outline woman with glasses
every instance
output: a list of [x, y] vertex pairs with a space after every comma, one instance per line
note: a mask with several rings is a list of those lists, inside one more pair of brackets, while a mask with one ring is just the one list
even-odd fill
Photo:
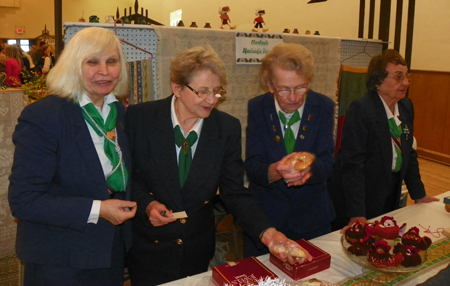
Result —
[[414, 110], [411, 102], [406, 96], [411, 77], [406, 62], [397, 51], [390, 49], [372, 58], [369, 64], [367, 78], [368, 94], [352, 102], [348, 110], [343, 132], [342, 145], [337, 155], [332, 178], [328, 186], [333, 201], [337, 216], [332, 228], [345, 230], [355, 222], [365, 223], [367, 220], [399, 208], [402, 182], [404, 180], [411, 198], [417, 203], [437, 201], [437, 199], [426, 195], [425, 189], [420, 177], [416, 151], [412, 148], [413, 140], [413, 128]]
[[[333, 134], [335, 105], [332, 100], [321, 94], [315, 92], [309, 88], [314, 74], [314, 61], [312, 53], [302, 45], [289, 43], [279, 43], [263, 58], [260, 70], [260, 85], [266, 93], [250, 100], [248, 106], [248, 118], [245, 168], [249, 181], [249, 189], [256, 196], [263, 211], [277, 229], [293, 240], [310, 239], [332, 231], [330, 223], [334, 218], [333, 206], [326, 189], [326, 180], [330, 178], [332, 172], [334, 145]], [[298, 152], [307, 152], [316, 157], [313, 165], [308, 169], [293, 173], [290, 167], [286, 171], [286, 160]], [[255, 256], [267, 253], [267, 249], [259, 249], [248, 237], [244, 235], [244, 257]]]
[[[213, 50], [209, 47], [194, 47], [181, 53], [172, 61], [170, 78], [173, 95], [161, 100], [130, 106], [127, 112], [126, 124], [132, 151], [133, 166], [132, 179], [132, 198], [138, 202], [138, 210], [133, 225], [133, 246], [129, 254], [128, 267], [132, 285], [152, 285], [164, 283], [206, 271], [215, 251], [215, 220], [211, 202], [220, 189], [220, 197], [235, 220], [258, 245], [272, 247], [281, 243], [288, 245], [295, 243], [277, 231], [260, 210], [255, 199], [243, 185], [244, 170], [241, 155], [241, 128], [239, 120], [214, 108], [225, 93], [227, 78], [224, 64]], [[280, 259], [294, 264], [293, 257], [277, 254]]]

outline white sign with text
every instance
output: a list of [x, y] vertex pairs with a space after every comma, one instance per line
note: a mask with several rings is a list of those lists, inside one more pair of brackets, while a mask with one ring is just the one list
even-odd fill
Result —
[[235, 46], [236, 44], [236, 64], [260, 64], [263, 58], [273, 47], [279, 43], [283, 42], [283, 36], [279, 34], [258, 33], [246, 32], [237, 32], [236, 35]]

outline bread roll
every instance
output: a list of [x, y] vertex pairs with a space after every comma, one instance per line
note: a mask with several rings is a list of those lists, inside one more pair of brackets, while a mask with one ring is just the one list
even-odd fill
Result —
[[291, 255], [292, 257], [303, 258], [307, 258], [307, 256], [306, 252], [302, 249], [298, 247], [286, 247], [282, 245], [276, 245], [272, 247], [272, 252], [274, 252], [276, 254], [283, 253], [286, 255]]
[[315, 159], [315, 157], [313, 154], [306, 152], [299, 152], [295, 154], [296, 163], [292, 166], [294, 166], [294, 170], [299, 171], [305, 170], [311, 167], [311, 166]]

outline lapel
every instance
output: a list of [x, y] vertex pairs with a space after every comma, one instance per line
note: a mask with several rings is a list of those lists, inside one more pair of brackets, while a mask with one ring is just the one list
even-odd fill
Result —
[[392, 173], [392, 147], [391, 136], [385, 108], [381, 99], [376, 92], [371, 92], [368, 96], [371, 103], [372, 108], [375, 113], [374, 118], [374, 131], [376, 134], [373, 138], [377, 138], [380, 145], [381, 157], [383, 161], [384, 171], [387, 179], [390, 181]]
[[406, 172], [407, 168], [403, 168], [403, 166], [407, 166], [409, 161], [409, 155], [411, 151], [412, 147], [413, 136], [409, 133], [412, 133], [412, 125], [409, 120], [409, 111], [406, 106], [405, 107], [402, 103], [403, 100], [398, 103], [398, 105], [400, 114], [399, 118], [401, 122], [402, 132], [401, 138], [402, 150], [402, 160], [401, 177], [403, 178]]
[[269, 145], [270, 145], [268, 149], [273, 151], [273, 157], [277, 158], [281, 158], [287, 155], [282, 132], [282, 127], [280, 122], [279, 117], [276, 111], [274, 100], [274, 95], [270, 93], [266, 93], [262, 102], [262, 106], [263, 108], [262, 112], [263, 114], [262, 118], [264, 118], [265, 122], [264, 126], [268, 135]]
[[[122, 152], [123, 159], [129, 175], [129, 179], [128, 186], [130, 186], [131, 170], [131, 158], [130, 149], [127, 137], [125, 130], [125, 121], [124, 123], [125, 115], [125, 111], [124, 106], [120, 102], [116, 102], [117, 109], [118, 111], [118, 115], [116, 125], [117, 134], [120, 148]], [[129, 189], [127, 189], [128, 194], [129, 193]], [[127, 197], [129, 197], [128, 195], [127, 193]]]
[[219, 169], [215, 166], [220, 163], [217, 154], [217, 149], [222, 147], [224, 142], [221, 142], [219, 122], [217, 116], [217, 110], [214, 109], [209, 117], [204, 120], [199, 140], [188, 176], [182, 190], [185, 199], [187, 203], [201, 201], [201, 197], [204, 197], [203, 192], [211, 190], [208, 188], [202, 189], [198, 186], [207, 186], [211, 185], [207, 181], [211, 176], [211, 171]]
[[82, 115], [80, 107], [72, 101], [66, 99], [66, 103], [63, 107], [71, 125], [74, 131], [75, 143], [81, 156], [86, 163], [88, 167], [88, 171], [93, 179], [97, 187], [96, 189], [98, 192], [98, 197], [107, 197], [107, 187], [106, 182], [104, 178], [103, 170], [100, 163], [98, 159], [98, 155], [96, 151], [91, 137], [85, 121]]
[[304, 104], [305, 104], [304, 110], [302, 115], [295, 146], [294, 151], [295, 152], [307, 150], [311, 150], [310, 144], [314, 143], [315, 140], [309, 140], [316, 137], [312, 134], [315, 133], [314, 126], [315, 128], [315, 121], [319, 115], [318, 113], [320, 108], [318, 99], [316, 94], [312, 91], [308, 92], [308, 97]]
[[171, 197], [175, 209], [184, 209], [182, 195], [180, 186], [176, 153], [173, 126], [171, 119], [171, 104], [172, 96], [169, 97], [158, 102], [161, 106], [157, 109], [158, 115], [151, 117], [156, 121], [152, 124], [148, 124], [147, 127], [152, 129], [147, 133], [149, 134], [148, 143], [149, 149], [155, 151], [151, 153], [158, 165], [158, 169], [166, 171], [159, 172], [162, 176], [161, 181], [164, 182], [166, 190], [171, 190], [167, 192]]

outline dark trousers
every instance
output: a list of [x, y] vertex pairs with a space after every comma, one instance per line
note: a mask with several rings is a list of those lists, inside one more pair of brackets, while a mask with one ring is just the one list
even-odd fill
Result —
[[32, 263], [25, 263], [24, 274], [24, 286], [76, 286], [87, 285], [98, 286], [102, 285], [107, 286], [123, 286], [124, 276], [124, 261], [125, 247], [120, 235], [120, 227], [116, 227], [115, 236], [113, 247], [111, 266], [110, 268], [90, 269], [77, 269], [66, 266], [57, 266]]

